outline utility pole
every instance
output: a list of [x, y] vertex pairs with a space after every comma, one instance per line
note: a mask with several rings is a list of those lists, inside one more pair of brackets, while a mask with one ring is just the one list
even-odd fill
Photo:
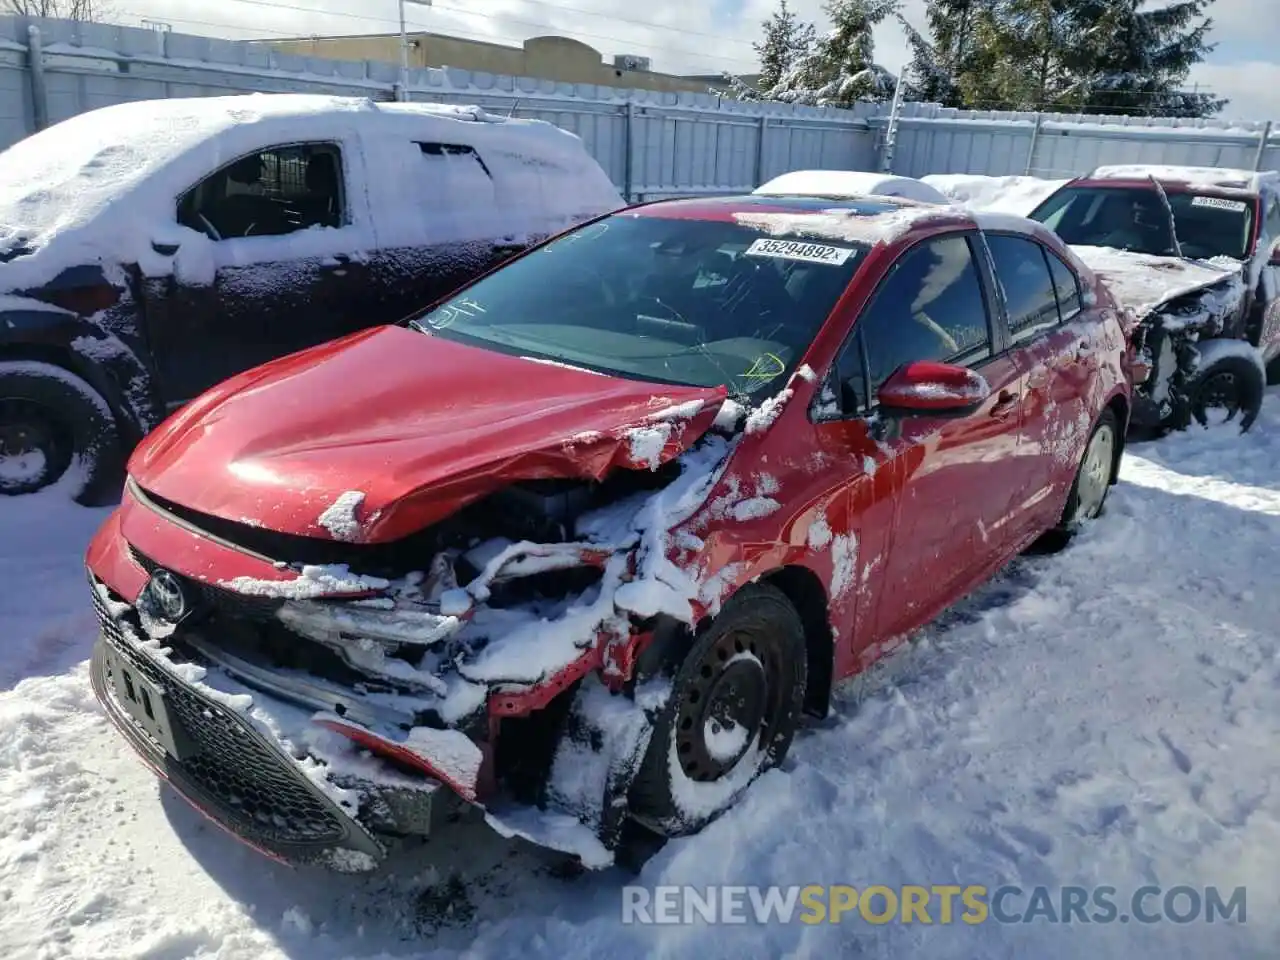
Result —
[[432, 0], [398, 0], [399, 6], [400, 50], [400, 76], [396, 99], [403, 102], [408, 100], [409, 45], [406, 27], [406, 4], [411, 3], [423, 6], [432, 6]]

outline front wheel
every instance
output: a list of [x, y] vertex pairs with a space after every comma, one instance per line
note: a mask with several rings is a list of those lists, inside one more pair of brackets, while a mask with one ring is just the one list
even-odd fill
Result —
[[1266, 384], [1265, 373], [1253, 358], [1231, 354], [1221, 356], [1197, 370], [1187, 389], [1191, 416], [1202, 426], [1239, 422], [1241, 432], [1247, 431], [1255, 421], [1260, 411]]
[[693, 645], [675, 673], [672, 691], [657, 719], [647, 752], [629, 791], [629, 808], [634, 819], [666, 837], [694, 834], [728, 809], [762, 772], [781, 763], [790, 747], [803, 706], [807, 667], [803, 624], [795, 608], [781, 590], [766, 584], [752, 584], [735, 595]]
[[94, 505], [101, 499], [120, 467], [120, 443], [114, 417], [105, 400], [85, 381], [61, 367], [34, 361], [0, 361], [0, 495], [21, 495], [60, 483], [72, 498], [83, 504]]

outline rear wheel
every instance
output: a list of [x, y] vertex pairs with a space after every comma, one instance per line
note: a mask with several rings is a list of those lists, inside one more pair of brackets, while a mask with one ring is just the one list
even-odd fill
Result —
[[794, 735], [803, 703], [807, 669], [803, 623], [784, 593], [767, 584], [749, 585], [733, 597], [696, 642], [676, 671], [671, 695], [659, 716], [646, 754], [630, 790], [631, 816], [665, 837], [695, 833], [730, 807], [759, 774], [783, 761]]
[[41, 362], [11, 361], [0, 363], [0, 495], [21, 495], [62, 483], [70, 497], [90, 505], [104, 498], [120, 467], [120, 445], [114, 417], [104, 399], [79, 377], [59, 367]]
[[1069, 495], [1058, 530], [1070, 535], [1083, 523], [1101, 516], [1114, 476], [1120, 441], [1117, 419], [1112, 409], [1106, 409], [1098, 420], [1087, 444]]

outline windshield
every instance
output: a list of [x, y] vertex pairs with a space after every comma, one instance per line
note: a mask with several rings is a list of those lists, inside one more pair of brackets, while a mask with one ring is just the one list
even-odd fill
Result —
[[[1158, 192], [1154, 188], [1122, 187], [1066, 187], [1051, 197], [1030, 215], [1057, 233], [1067, 244], [1114, 248], [1161, 256], [1176, 255], [1168, 214]], [[1168, 193], [1168, 198], [1183, 256], [1203, 259], [1224, 256], [1240, 260], [1248, 256], [1252, 232], [1253, 205], [1245, 200], [1198, 193]]]
[[421, 331], [511, 354], [560, 362], [629, 378], [701, 386], [725, 385], [733, 395], [748, 395], [776, 389], [792, 371], [847, 286], [865, 249], [861, 247], [766, 237], [759, 231], [730, 222], [622, 214], [583, 227], [500, 269], [412, 322]]

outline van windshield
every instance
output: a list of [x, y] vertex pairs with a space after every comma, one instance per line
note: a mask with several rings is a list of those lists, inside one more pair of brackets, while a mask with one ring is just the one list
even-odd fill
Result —
[[420, 331], [506, 353], [559, 362], [628, 378], [700, 386], [725, 385], [732, 394], [748, 395], [776, 389], [792, 372], [849, 283], [866, 248], [853, 244], [773, 238], [735, 222], [630, 214], [617, 214], [569, 233], [503, 267], [411, 322]]

